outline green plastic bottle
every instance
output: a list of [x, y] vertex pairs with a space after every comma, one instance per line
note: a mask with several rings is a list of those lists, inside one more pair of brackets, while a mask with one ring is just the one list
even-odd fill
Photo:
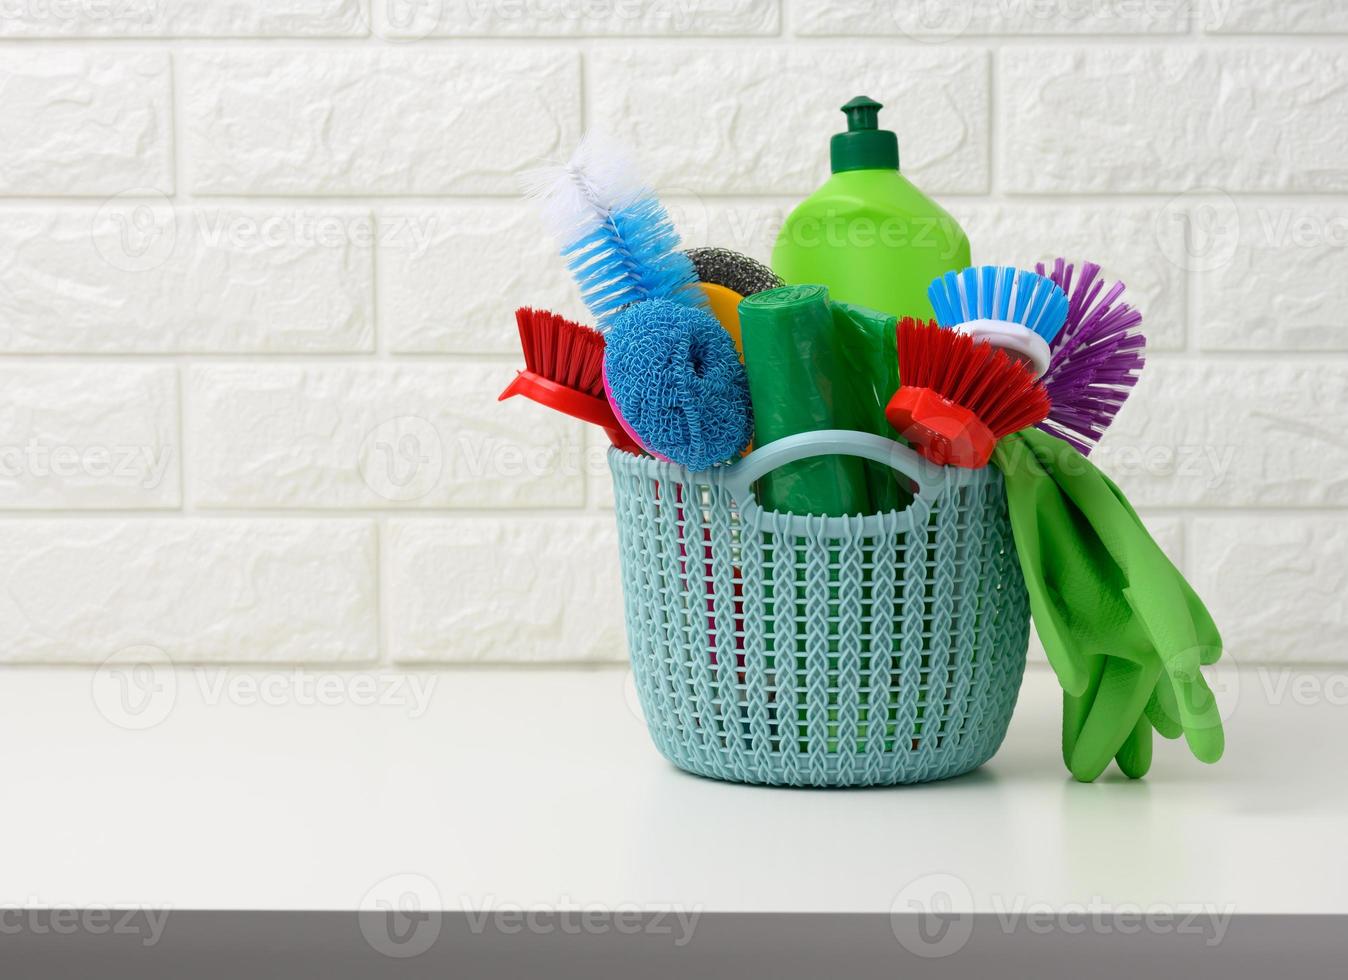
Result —
[[863, 95], [842, 106], [849, 129], [832, 137], [830, 148], [832, 177], [792, 212], [781, 229], [773, 252], [772, 269], [789, 284], [819, 284], [827, 286], [833, 300], [867, 307], [897, 316], [931, 317], [933, 313], [926, 291], [933, 278], [971, 265], [968, 238], [953, 217], [900, 173], [897, 135], [878, 128], [879, 103]]

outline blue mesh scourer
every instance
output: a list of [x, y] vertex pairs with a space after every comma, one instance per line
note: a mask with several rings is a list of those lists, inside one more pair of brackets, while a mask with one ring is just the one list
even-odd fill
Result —
[[666, 300], [652, 300], [631, 305], [615, 315], [607, 337], [604, 366], [605, 379], [614, 406], [647, 448], [696, 472], [736, 457], [752, 437], [752, 416], [746, 375], [730, 336], [710, 312]]

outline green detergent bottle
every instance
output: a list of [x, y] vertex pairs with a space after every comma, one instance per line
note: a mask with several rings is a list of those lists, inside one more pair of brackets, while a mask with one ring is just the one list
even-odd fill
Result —
[[929, 318], [934, 314], [927, 296], [928, 285], [938, 276], [971, 265], [968, 238], [955, 219], [899, 172], [898, 140], [892, 131], [878, 129], [879, 102], [859, 96], [842, 107], [849, 129], [832, 137], [830, 149], [833, 176], [791, 213], [780, 232], [773, 252], [772, 269], [789, 284], [819, 284], [827, 286], [833, 300], [872, 308], [892, 315]]

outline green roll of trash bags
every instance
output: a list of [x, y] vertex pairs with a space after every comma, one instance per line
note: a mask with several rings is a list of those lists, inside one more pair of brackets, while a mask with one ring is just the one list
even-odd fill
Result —
[[[846, 303], [831, 303], [836, 337], [848, 383], [852, 388], [859, 419], [857, 427], [866, 432], [898, 440], [897, 434], [885, 417], [885, 408], [899, 386], [899, 373], [897, 351], [897, 318], [885, 313]], [[912, 499], [911, 490], [898, 481], [893, 469], [863, 462], [870, 500], [870, 513], [905, 508]]]
[[1064, 691], [1063, 757], [1072, 777], [1089, 783], [1100, 775], [1112, 759], [1133, 779], [1145, 774], [1152, 759], [1152, 729], [1171, 739], [1183, 734], [1195, 758], [1211, 764], [1223, 753], [1224, 737], [1216, 702], [1199, 668], [1219, 660], [1223, 648], [1218, 630], [1201, 600], [1157, 545], [1117, 486], [1068, 443], [1033, 428], [1003, 438], [992, 459], [1004, 475], [1014, 540], [1028, 590], [1036, 629]]
[[[754, 443], [757, 448], [796, 433], [836, 428], [870, 431], [847, 365], [850, 355], [840, 346], [826, 287], [804, 284], [764, 291], [745, 298], [739, 307], [744, 360], [754, 412]], [[861, 460], [853, 457], [820, 457], [789, 464], [763, 478], [758, 486], [760, 502], [767, 509], [802, 514], [833, 516], [869, 513], [871, 508], [867, 474]]]

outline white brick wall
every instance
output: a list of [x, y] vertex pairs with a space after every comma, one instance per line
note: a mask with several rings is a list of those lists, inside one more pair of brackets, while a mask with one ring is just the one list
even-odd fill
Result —
[[577, 298], [529, 208], [515, 198], [517, 171], [564, 152], [590, 124], [613, 129], [632, 143], [691, 244], [725, 244], [765, 258], [785, 212], [824, 177], [839, 104], [862, 90], [886, 102], [908, 172], [966, 223], [978, 260], [1030, 262], [1060, 253], [1095, 258], [1124, 280], [1148, 317], [1153, 356], [1144, 383], [1099, 454], [1209, 601], [1238, 661], [1348, 661], [1340, 642], [1348, 560], [1348, 116], [1348, 13], [1338, 0], [432, 0], [25, 0], [0, 6], [0, 663], [98, 662], [124, 648], [151, 645], [179, 661], [337, 663], [617, 661], [624, 657], [616, 551], [601, 438], [528, 404], [495, 402], [517, 359], [511, 309], [526, 302], [580, 314]]

